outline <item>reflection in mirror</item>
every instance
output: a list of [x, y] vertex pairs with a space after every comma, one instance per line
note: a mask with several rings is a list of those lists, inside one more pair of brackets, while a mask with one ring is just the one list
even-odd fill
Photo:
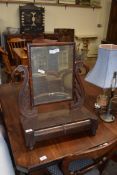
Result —
[[73, 82], [73, 55], [74, 47], [73, 43], [54, 43], [50, 44], [29, 44], [28, 51], [29, 49], [30, 67], [31, 75], [30, 79], [32, 99], [32, 104], [35, 105], [49, 103], [62, 101], [67, 100], [72, 100], [73, 98], [72, 96], [73, 92], [72, 88]]

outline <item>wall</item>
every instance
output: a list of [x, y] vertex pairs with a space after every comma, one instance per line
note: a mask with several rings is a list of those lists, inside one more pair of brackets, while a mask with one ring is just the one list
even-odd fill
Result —
[[[48, 32], [53, 32], [54, 28], [74, 28], [75, 30], [75, 35], [79, 36], [84, 35], [98, 36], [98, 40], [95, 41], [96, 46], [98, 46], [98, 45], [102, 39], [106, 37], [107, 27], [108, 23], [108, 19], [110, 11], [111, 0], [102, 0], [101, 4], [102, 8], [97, 9], [87, 8], [67, 7], [47, 6], [45, 6], [45, 31]], [[8, 4], [8, 5], [1, 3], [0, 6], [0, 31], [2, 32], [7, 28], [5, 27], [10, 27], [19, 28], [19, 5], [23, 5], [21, 4]], [[102, 27], [98, 27], [98, 23], [100, 26]]]

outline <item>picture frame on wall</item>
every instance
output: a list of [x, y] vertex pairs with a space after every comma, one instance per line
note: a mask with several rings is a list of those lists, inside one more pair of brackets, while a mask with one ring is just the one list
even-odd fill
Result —
[[90, 5], [90, 0], [80, 0], [79, 4], [82, 5]]
[[90, 0], [90, 5], [93, 6], [101, 6], [101, 0]]
[[[19, 0], [19, 2], [22, 1], [20, 2], [32, 3], [35, 1], [33, 0]], [[17, 0], [13, 0], [15, 1]]]
[[2, 0], [2, 2], [11, 3], [19, 2], [19, 3], [23, 2], [24, 3], [34, 3], [34, 0]]
[[48, 3], [53, 4], [54, 4], [58, 2], [58, 0], [35, 0], [35, 3], [40, 3], [47, 4], [45, 3], [50, 4]]
[[59, 0], [59, 4], [76, 4], [76, 0]]

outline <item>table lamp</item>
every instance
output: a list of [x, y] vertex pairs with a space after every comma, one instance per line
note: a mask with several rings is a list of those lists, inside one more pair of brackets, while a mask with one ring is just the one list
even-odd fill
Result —
[[111, 44], [103, 44], [99, 45], [98, 53], [98, 57], [95, 65], [92, 70], [88, 73], [85, 79], [87, 81], [95, 85], [104, 89], [104, 90], [110, 88], [111, 90], [111, 94], [108, 99], [109, 99], [108, 101], [106, 113], [100, 115], [101, 119], [106, 122], [111, 122], [115, 120], [115, 117], [111, 114], [110, 110], [111, 111], [112, 100], [113, 100], [115, 96], [114, 95], [115, 88], [117, 87], [117, 45]]

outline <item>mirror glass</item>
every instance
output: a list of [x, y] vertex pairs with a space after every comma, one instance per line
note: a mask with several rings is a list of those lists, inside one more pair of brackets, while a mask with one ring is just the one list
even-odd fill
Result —
[[74, 44], [72, 43], [59, 43], [53, 44], [55, 43], [49, 44], [36, 44], [32, 43], [34, 44], [29, 44], [28, 49], [29, 58], [30, 82], [31, 87], [32, 105], [36, 105], [40, 104], [51, 103], [55, 102], [68, 100], [72, 100], [73, 96], [72, 92], [73, 92], [72, 88], [73, 84], [73, 63], [74, 57], [73, 53], [74, 49]]

